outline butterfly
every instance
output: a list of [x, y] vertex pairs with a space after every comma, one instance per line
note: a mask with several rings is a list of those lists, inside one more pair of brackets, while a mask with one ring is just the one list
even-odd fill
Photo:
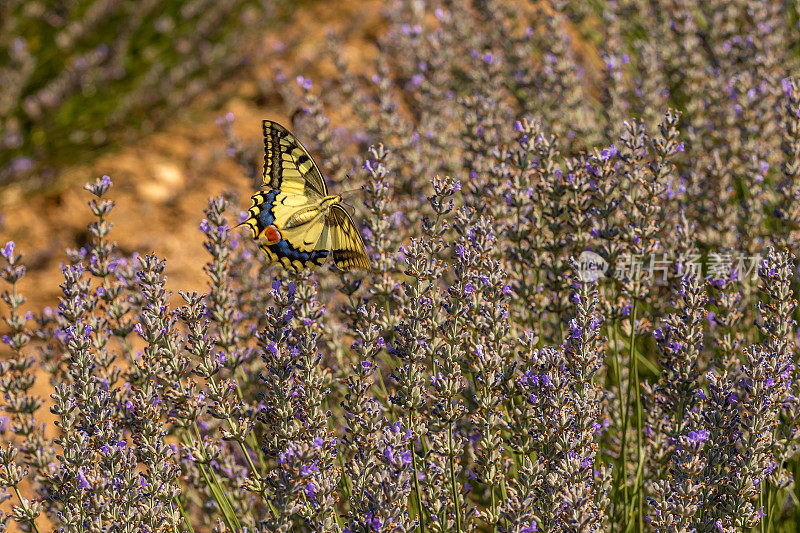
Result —
[[326, 184], [318, 167], [307, 150], [286, 128], [275, 122], [262, 120], [265, 152], [262, 187], [270, 189], [260, 191], [253, 195], [247, 218], [240, 224], [248, 226], [271, 262], [280, 264], [287, 269], [298, 271], [323, 264], [330, 253], [337, 268], [347, 271], [352, 268], [370, 269], [370, 264], [362, 237], [349, 214], [341, 205], [342, 195], [329, 195]]

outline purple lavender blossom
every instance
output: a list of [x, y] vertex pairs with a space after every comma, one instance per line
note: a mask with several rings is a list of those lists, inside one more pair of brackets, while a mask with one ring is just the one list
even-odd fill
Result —
[[[115, 245], [111, 180], [105, 175], [86, 186], [92, 222], [65, 257], [57, 309], [46, 313], [32, 307], [24, 256], [35, 257], [37, 279], [49, 266], [50, 250], [21, 255], [11, 240], [0, 251], [2, 324], [0, 464], [9, 511], [25, 530], [43, 527], [42, 512], [59, 531], [119, 522], [140, 530], [373, 531], [562, 531], [791, 529], [800, 517], [795, 505], [800, 386], [796, 364], [794, 249], [800, 238], [800, 89], [793, 78], [793, 17], [782, 3], [734, 3], [725, 11], [655, 2], [631, 33], [626, 3], [606, 2], [593, 15], [601, 38], [587, 41], [576, 25], [587, 13], [559, 1], [541, 12], [518, 9], [514, 2], [441, 2], [425, 8], [406, 0], [386, 7], [373, 55], [351, 67], [341, 34], [332, 31], [318, 48], [333, 62], [336, 80], [298, 71], [306, 60], [286, 61], [293, 39], [240, 36], [284, 70], [246, 68], [257, 78], [240, 97], [255, 107], [278, 101], [294, 133], [313, 156], [328, 189], [348, 204], [374, 268], [367, 272], [286, 271], [272, 264], [248, 232], [236, 227], [245, 199], [230, 191], [211, 199], [203, 212], [178, 218], [198, 221], [206, 259], [193, 267], [207, 279], [197, 291], [172, 293], [176, 265], [152, 254], [125, 253]], [[223, 9], [243, 28], [264, 20], [238, 0], [208, 10], [136, 15], [158, 36], [174, 36], [181, 67], [161, 62], [158, 42], [114, 46], [137, 36], [138, 23], [100, 44], [91, 30], [129, 17], [90, 0], [83, 20], [67, 9], [54, 37], [70, 74], [50, 80], [39, 67], [39, 49], [24, 36], [12, 38], [0, 69], [20, 107], [1, 120], [0, 147], [13, 151], [0, 166], [0, 181], [39, 168], [40, 161], [85, 138], [103, 144], [103, 128], [91, 128], [93, 85], [155, 80], [114, 105], [108, 123], [124, 124], [131, 115], [158, 116], [192, 97], [199, 71], [221, 80], [238, 62], [220, 68], [225, 47], [210, 38], [231, 25], [218, 23]], [[263, 187], [261, 139], [237, 140], [232, 112], [216, 120], [226, 140], [217, 152], [232, 156], [256, 187]], [[300, 201], [282, 233], [291, 241], [317, 225]], [[155, 61], [140, 80], [126, 49]], [[23, 13], [17, 16], [46, 37], [53, 29]], [[66, 108], [87, 109], [84, 119], [63, 124]], [[40, 410], [50, 409], [59, 429], [41, 427]]]

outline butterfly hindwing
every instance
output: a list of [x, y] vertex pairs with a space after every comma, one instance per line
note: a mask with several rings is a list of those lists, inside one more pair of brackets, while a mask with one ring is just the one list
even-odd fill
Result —
[[[310, 267], [323, 265], [329, 253], [329, 247], [320, 248], [319, 244], [323, 237], [327, 240], [327, 229], [320, 219], [322, 215], [302, 225], [287, 229], [279, 230], [285, 222], [298, 208], [295, 204], [303, 198], [297, 195], [287, 195], [281, 191], [258, 192], [252, 197], [253, 203], [248, 212], [249, 216], [243, 223], [251, 229], [254, 238], [259, 241], [259, 245], [271, 262], [280, 264], [285, 268], [299, 271]], [[281, 238], [276, 242], [269, 242], [269, 228], [275, 228]]]
[[345, 209], [338, 205], [332, 205], [326, 222], [329, 228], [331, 237], [331, 250], [334, 262], [338, 268], [345, 271], [353, 268], [370, 269], [370, 264], [363, 240], [352, 219]]
[[281, 125], [269, 120], [263, 120], [262, 124], [265, 150], [263, 178], [263, 186], [291, 194], [296, 194], [311, 197], [323, 197], [327, 195], [327, 189], [320, 171], [310, 154], [294, 135]]

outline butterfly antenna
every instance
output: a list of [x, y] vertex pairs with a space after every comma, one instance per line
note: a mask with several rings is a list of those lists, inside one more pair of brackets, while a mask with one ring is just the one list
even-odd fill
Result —
[[356, 215], [355, 208], [352, 204], [349, 203], [342, 200], [341, 205], [346, 208], [346, 209], [352, 218]]
[[[359, 192], [363, 190], [360, 186], [356, 188], [343, 191], [340, 195], [343, 196], [352, 194], [356, 192]], [[345, 174], [348, 181], [351, 181], [351, 177], [349, 174]]]

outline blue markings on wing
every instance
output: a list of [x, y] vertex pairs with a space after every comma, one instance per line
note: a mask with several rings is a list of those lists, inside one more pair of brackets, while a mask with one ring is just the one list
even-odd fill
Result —
[[262, 231], [266, 228], [274, 223], [275, 218], [270, 210], [262, 210], [257, 216], [257, 222], [259, 230]]
[[275, 220], [274, 214], [272, 212], [273, 204], [279, 191], [272, 190], [264, 196], [264, 207], [257, 216], [257, 220], [259, 231], [260, 233], [267, 227], [273, 224]]
[[289, 241], [282, 239], [277, 243], [268, 247], [272, 252], [281, 257], [286, 257], [291, 261], [297, 260], [304, 264], [310, 262], [319, 262], [325, 259], [330, 251], [326, 250], [314, 250], [310, 252], [301, 251], [293, 247]]
[[[325, 259], [330, 251], [326, 250], [314, 250], [310, 252], [305, 252], [297, 249], [288, 240], [282, 239], [275, 244], [267, 246], [271, 252], [280, 257], [285, 257], [292, 261], [299, 261], [304, 264], [311, 262], [321, 264]], [[275, 217], [272, 211], [273, 205], [280, 191], [273, 190], [264, 195], [264, 208], [257, 216], [257, 222], [260, 232], [275, 222]]]

